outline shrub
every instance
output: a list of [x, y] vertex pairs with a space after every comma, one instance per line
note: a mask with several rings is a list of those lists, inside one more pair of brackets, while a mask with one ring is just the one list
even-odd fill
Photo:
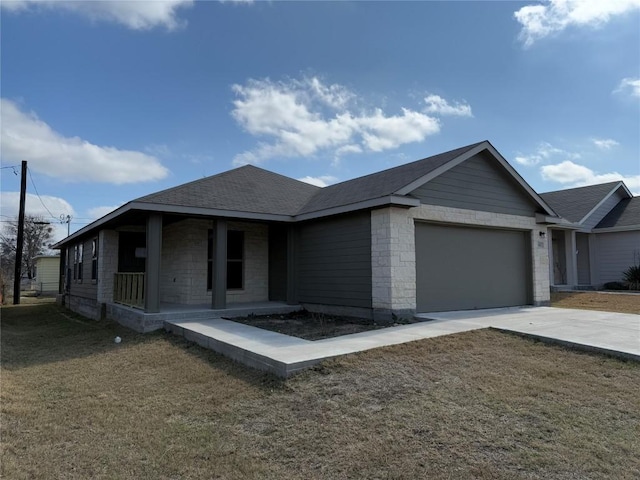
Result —
[[607, 290], [628, 290], [628, 286], [620, 282], [615, 281], [613, 282], [608, 282], [604, 284], [604, 289]]
[[640, 289], [640, 265], [635, 265], [630, 267], [625, 271], [623, 273], [624, 280], [628, 283], [631, 289]]

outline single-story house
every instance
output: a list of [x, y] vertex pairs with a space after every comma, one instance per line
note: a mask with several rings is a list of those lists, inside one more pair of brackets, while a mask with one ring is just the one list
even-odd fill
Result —
[[566, 221], [550, 228], [551, 240], [549, 247], [551, 284], [556, 287], [587, 288], [601, 288], [605, 283], [621, 281], [625, 270], [634, 265], [640, 265], [640, 197], [634, 197], [622, 181], [544, 193], [539, 196]]
[[62, 251], [65, 279], [64, 302], [72, 309], [91, 317], [108, 316], [143, 331], [163, 327], [158, 316], [193, 306], [222, 310], [239, 303], [276, 302], [303, 306], [311, 311], [336, 312], [387, 321], [421, 312], [548, 304], [550, 298], [548, 226], [562, 221], [545, 200], [538, 195], [487, 140], [424, 159], [323, 188], [248, 165], [138, 198], [65, 238], [55, 246]]
[[35, 264], [35, 278], [32, 283], [32, 289], [43, 295], [50, 295], [57, 294], [59, 290], [60, 276], [60, 255], [39, 255], [34, 258]]

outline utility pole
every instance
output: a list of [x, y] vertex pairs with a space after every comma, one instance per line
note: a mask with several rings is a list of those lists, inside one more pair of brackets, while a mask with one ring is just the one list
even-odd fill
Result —
[[25, 203], [26, 197], [27, 173], [27, 161], [21, 161], [21, 181], [20, 198], [18, 222], [16, 251], [14, 281], [14, 290], [13, 301], [14, 305], [20, 304], [21, 269], [22, 257], [23, 252], [24, 234]]
[[63, 223], [67, 223], [67, 236], [71, 235], [70, 234], [70, 222], [73, 216], [61, 214], [60, 217], [60, 222]]

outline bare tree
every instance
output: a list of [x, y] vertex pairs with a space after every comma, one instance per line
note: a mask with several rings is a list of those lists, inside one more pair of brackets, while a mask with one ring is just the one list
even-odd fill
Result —
[[[24, 226], [24, 237], [22, 263], [21, 271], [23, 276], [33, 280], [35, 273], [35, 257], [43, 254], [47, 252], [49, 248], [49, 244], [52, 238], [52, 226], [40, 216], [26, 215]], [[0, 234], [1, 271], [3, 279], [13, 278], [17, 242], [18, 220], [17, 217], [8, 223]]]

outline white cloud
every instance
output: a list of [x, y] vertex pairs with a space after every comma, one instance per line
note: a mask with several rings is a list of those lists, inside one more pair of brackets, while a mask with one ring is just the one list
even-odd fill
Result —
[[111, 206], [100, 206], [91, 208], [87, 211], [90, 218], [94, 220], [98, 219], [110, 213], [120, 207], [122, 204]]
[[[262, 139], [255, 149], [241, 153], [234, 158], [234, 165], [250, 163], [257, 164], [274, 157], [302, 157], [311, 156], [321, 151], [337, 158], [341, 155], [370, 151], [377, 152], [396, 148], [404, 144], [424, 141], [426, 137], [438, 133], [441, 127], [440, 121], [436, 116], [403, 107], [400, 114], [390, 115], [377, 108], [355, 111], [358, 95], [341, 85], [326, 85], [316, 77], [282, 82], [275, 82], [268, 79], [260, 80], [250, 80], [244, 85], [232, 85], [236, 97], [231, 115], [247, 132]], [[442, 99], [451, 111], [438, 114], [463, 114], [468, 105], [456, 104], [452, 106]]]
[[525, 47], [529, 47], [536, 41], [552, 34], [560, 32], [571, 26], [581, 26], [598, 27], [608, 22], [612, 17], [622, 15], [640, 8], [640, 0], [551, 0], [544, 4], [528, 5], [515, 12], [514, 17], [523, 26], [519, 36]]
[[640, 98], [640, 78], [623, 78], [617, 88], [614, 91], [614, 93], [625, 93], [631, 95], [631, 96]]
[[328, 175], [324, 175], [326, 176], [321, 176], [317, 177], [307, 176], [300, 178], [297, 180], [314, 185], [320, 187], [325, 187], [336, 182], [338, 178]]
[[[35, 194], [27, 193], [25, 201], [25, 213], [28, 215], [43, 217], [44, 221], [51, 222], [53, 243], [67, 236], [67, 225], [59, 222], [60, 215], [75, 215], [74, 209], [67, 201], [62, 198], [48, 195], [41, 195], [42, 202]], [[18, 214], [19, 208], [19, 200], [20, 196], [19, 192], [0, 192], [0, 212], [4, 221], [15, 219]], [[47, 209], [55, 216], [53, 217], [48, 213]]]
[[611, 139], [601, 139], [593, 138], [592, 141], [595, 146], [602, 150], [609, 150], [616, 146], [620, 145], [618, 144], [620, 143], [615, 140]]
[[445, 99], [437, 95], [428, 95], [424, 100], [427, 105], [425, 111], [429, 113], [454, 116], [473, 117], [471, 107], [466, 103], [462, 103], [456, 102], [452, 105], [448, 103]]
[[515, 156], [515, 161], [520, 164], [526, 166], [534, 166], [544, 161], [548, 161], [555, 157], [562, 156], [574, 159], [581, 157], [576, 153], [572, 153], [558, 148], [546, 142], [541, 142], [534, 153], [527, 155], [519, 154]]
[[122, 150], [109, 146], [99, 146], [77, 137], [65, 137], [56, 132], [33, 113], [26, 113], [20, 110], [16, 104], [6, 99], [2, 99], [0, 104], [1, 108], [1, 129], [0, 136], [2, 161], [14, 161], [27, 160], [31, 169], [38, 172], [67, 181], [88, 181], [121, 184], [159, 180], [167, 176], [168, 171], [155, 157], [136, 151]]
[[32, 11], [50, 9], [66, 10], [86, 17], [93, 21], [105, 21], [118, 23], [134, 30], [147, 30], [160, 26], [171, 31], [184, 26], [186, 22], [178, 18], [177, 11], [181, 8], [190, 7], [194, 4], [193, 0], [166, 0], [144, 1], [73, 1], [51, 0], [2, 0], [1, 7], [8, 11], [15, 12]]
[[349, 154], [353, 154], [362, 153], [363, 150], [361, 146], [356, 144], [348, 144], [350, 145], [345, 145], [339, 148], [335, 152], [337, 156], [340, 156]]
[[542, 177], [546, 180], [563, 184], [569, 187], [576, 187], [623, 180], [629, 189], [637, 192], [640, 191], [640, 175], [632, 175], [626, 176], [617, 172], [603, 173], [604, 174], [597, 173], [585, 166], [567, 160], [557, 164], [541, 166], [541, 171]]

